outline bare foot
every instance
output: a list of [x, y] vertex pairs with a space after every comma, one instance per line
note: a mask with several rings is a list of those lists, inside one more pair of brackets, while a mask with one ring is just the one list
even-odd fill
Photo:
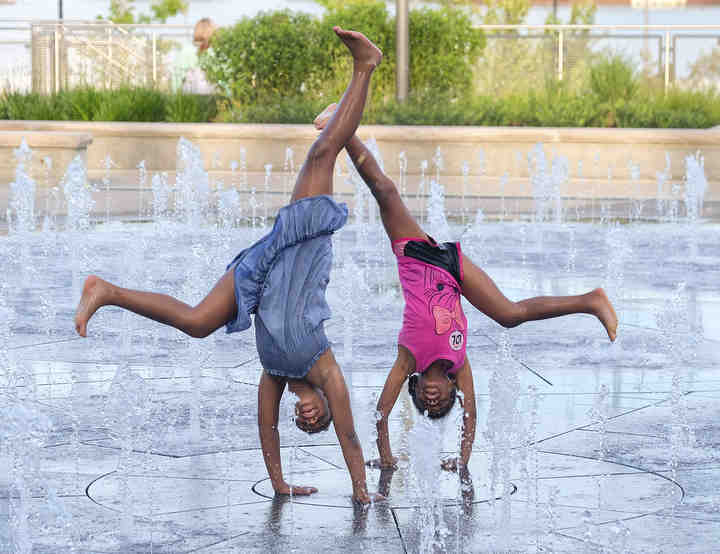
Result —
[[603, 288], [598, 288], [591, 292], [594, 313], [604, 326], [611, 341], [615, 341], [617, 333], [618, 319], [615, 311]]
[[101, 307], [107, 304], [107, 300], [110, 290], [110, 284], [96, 276], [91, 275], [85, 281], [81, 298], [76, 311], [75, 318], [75, 327], [78, 334], [83, 337], [86, 337], [87, 327], [87, 323], [94, 313]]
[[284, 483], [275, 489], [275, 494], [277, 495], [308, 496], [319, 491], [316, 487], [306, 486], [297, 486]]
[[376, 68], [381, 62], [383, 55], [380, 49], [361, 33], [354, 31], [344, 30], [338, 26], [334, 26], [333, 30], [349, 49], [353, 57], [356, 64], [369, 65]]
[[314, 121], [314, 125], [317, 130], [322, 130], [330, 119], [334, 113], [337, 107], [338, 103], [333, 103], [328, 106], [316, 117]]

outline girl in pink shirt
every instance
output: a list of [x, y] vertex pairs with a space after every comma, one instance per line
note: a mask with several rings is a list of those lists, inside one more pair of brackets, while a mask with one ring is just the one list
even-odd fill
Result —
[[[618, 320], [614, 310], [604, 291], [599, 288], [582, 295], [536, 297], [514, 302], [505, 297], [488, 275], [474, 264], [463, 254], [459, 243], [437, 243], [422, 230], [405, 205], [393, 181], [383, 173], [373, 156], [354, 134], [345, 146], [356, 168], [378, 202], [382, 221], [397, 257], [400, 282], [405, 300], [403, 323], [398, 340], [398, 355], [384, 386], [377, 407], [382, 417], [377, 423], [379, 459], [367, 463], [384, 468], [394, 468], [397, 460], [392, 454], [388, 433], [388, 418], [403, 385], [407, 380], [409, 392], [417, 409], [432, 419], [446, 416], [454, 404], [458, 388], [462, 393], [462, 406], [465, 412], [460, 460], [447, 460], [443, 462], [444, 469], [465, 471], [470, 456], [475, 433], [476, 413], [472, 372], [466, 356], [467, 321], [461, 307], [460, 296], [464, 296], [475, 308], [506, 328], [514, 327], [524, 322], [580, 313], [592, 314], [598, 318], [605, 328], [611, 341], [615, 340]], [[315, 121], [316, 127], [321, 130], [336, 108], [332, 103]]]

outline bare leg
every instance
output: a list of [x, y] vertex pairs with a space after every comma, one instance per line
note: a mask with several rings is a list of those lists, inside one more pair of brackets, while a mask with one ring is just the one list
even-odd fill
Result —
[[310, 384], [321, 389], [327, 398], [329, 409], [333, 417], [333, 423], [352, 481], [354, 500], [362, 504], [368, 504], [371, 499], [367, 490], [365, 465], [361, 445], [355, 430], [348, 389], [331, 349], [328, 349], [324, 354], [320, 356], [308, 373], [305, 378]]
[[[344, 146], [352, 160], [354, 165], [378, 203], [382, 221], [391, 242], [403, 238], [428, 238], [422, 230], [405, 205], [394, 183], [382, 170], [372, 154], [354, 133]], [[314, 124], [317, 129], [324, 129], [333, 114], [337, 109], [337, 104], [332, 103], [315, 119]]]
[[[236, 316], [237, 309], [234, 294], [234, 277], [232, 271], [228, 271], [203, 301], [194, 308], [168, 295], [120, 288], [95, 276], [91, 276], [86, 280], [75, 318], [76, 331], [82, 336], [86, 336], [87, 322], [100, 307], [107, 305], [116, 305], [148, 318], [176, 328], [193, 337], [205, 337]], [[332, 181], [335, 159], [347, 140], [354, 134], [362, 116], [372, 72], [382, 59], [382, 52], [362, 34], [335, 27], [334, 31], [350, 50], [354, 61], [353, 76], [336, 112], [319, 138], [315, 141], [299, 174], [291, 202], [311, 195], [332, 194]]]
[[395, 184], [381, 169], [372, 154], [357, 136], [353, 135], [345, 146], [355, 166], [375, 198], [378, 204], [382, 221], [389, 239], [393, 241], [405, 238], [428, 238], [425, 233], [411, 214], [403, 201]]
[[[489, 276], [463, 255], [464, 279], [462, 285], [462, 293], [475, 307], [505, 327], [513, 327], [528, 321], [552, 318], [577, 313], [594, 314], [604, 326], [611, 341], [615, 341], [618, 321], [612, 305], [602, 289], [596, 289], [584, 295], [549, 297], [537, 297], [515, 302], [506, 298]], [[355, 134], [346, 143], [346, 148], [356, 168], [378, 202], [383, 223], [390, 240], [413, 237], [426, 238], [427, 236], [409, 212], [391, 179], [383, 173], [373, 156]], [[315, 127], [322, 128], [335, 107], [331, 105], [315, 119]]]
[[596, 316], [604, 326], [611, 341], [616, 338], [618, 320], [615, 312], [603, 289], [599, 288], [583, 295], [571, 296], [549, 296], [529, 298], [518, 302], [513, 302], [506, 298], [487, 274], [463, 255], [464, 279], [462, 285], [462, 294], [479, 310], [492, 319], [505, 327], [514, 327], [528, 321], [552, 318], [571, 314], [584, 313]]
[[[382, 220], [388, 236], [391, 241], [403, 238], [423, 238], [427, 237], [410, 213], [401, 198], [394, 183], [382, 170], [372, 154], [354, 133], [346, 143], [345, 147], [354, 165], [378, 203]], [[314, 124], [317, 129], [324, 129], [339, 106], [333, 102], [323, 112], [316, 117]]]
[[173, 327], [193, 337], [202, 338], [207, 336], [235, 317], [238, 312], [234, 294], [234, 271], [228, 270], [205, 298], [194, 308], [168, 295], [121, 288], [93, 275], [87, 278], [84, 285], [81, 299], [76, 312], [75, 319], [76, 330], [82, 337], [86, 336], [87, 322], [100, 307], [110, 305], [118, 306], [150, 319]]
[[353, 72], [351, 80], [334, 114], [319, 137], [313, 144], [299, 173], [291, 200], [293, 202], [305, 197], [332, 193], [332, 185], [334, 166], [337, 155], [355, 132], [362, 117], [372, 72], [382, 60], [382, 52], [361, 33], [344, 30], [335, 26], [334, 31], [349, 49], [353, 57]]
[[[462, 293], [476, 308], [505, 327], [513, 327], [528, 321], [545, 319], [578, 313], [594, 314], [604, 326], [611, 341], [616, 339], [618, 319], [613, 307], [603, 290], [599, 288], [583, 295], [572, 296], [536, 297], [516, 302], [507, 299], [488, 275], [463, 255], [464, 279], [462, 285]], [[413, 237], [426, 238], [427, 236], [409, 212], [391, 179], [383, 173], [373, 156], [356, 135], [353, 135], [345, 146], [356, 168], [378, 202], [383, 223], [390, 240]], [[315, 121], [316, 127], [321, 128], [334, 107], [330, 105]]]

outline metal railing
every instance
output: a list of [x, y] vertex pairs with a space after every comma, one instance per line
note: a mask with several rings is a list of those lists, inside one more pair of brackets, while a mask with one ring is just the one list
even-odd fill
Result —
[[131, 85], [150, 86], [167, 89], [177, 88], [184, 72], [193, 67], [192, 25], [142, 24], [120, 25], [105, 21], [41, 20], [0, 20], [0, 49], [11, 54], [0, 59], [0, 84], [8, 88], [49, 93], [80, 85], [88, 85], [106, 88]]
[[[716, 56], [720, 61], [720, 24], [700, 25], [531, 25], [524, 24], [514, 25], [497, 25], [479, 25], [485, 31], [488, 42], [486, 50], [493, 50], [492, 43], [500, 39], [522, 41], [549, 37], [554, 41], [556, 78], [560, 81], [564, 80], [568, 67], [568, 38], [581, 41], [590, 47], [585, 52], [592, 51], [593, 47], [604, 41], [626, 42], [626, 47], [622, 49], [607, 47], [595, 51], [607, 51], [624, 54], [630, 61], [638, 55], [653, 56], [649, 46], [651, 39], [656, 43], [656, 60], [665, 90], [676, 80], [681, 71], [691, 64], [693, 58], [691, 50], [685, 53], [681, 51], [681, 41], [704, 41], [703, 46], [709, 46], [711, 51], [706, 54]], [[633, 43], [643, 42], [639, 49], [626, 48]], [[720, 74], [718, 74], [716, 84], [720, 87]], [[653, 64], [643, 63], [644, 69]], [[702, 53], [695, 47], [697, 57]]]
[[[0, 19], [0, 86], [48, 93], [83, 84], [105, 87], [140, 85], [169, 89], [177, 88], [184, 72], [191, 68], [182, 58], [192, 59], [192, 25], [144, 24], [118, 25], [107, 21], [37, 20]], [[542, 79], [552, 78], [561, 81], [571, 78], [575, 69], [588, 63], [588, 59], [603, 52], [620, 52], [641, 68], [641, 72], [662, 82], [666, 90], [674, 83], [692, 85], [693, 79], [720, 86], [720, 75], [705, 75], [695, 68], [703, 56], [720, 57], [720, 24], [707, 25], [481, 25], [487, 40], [478, 74], [487, 80], [486, 88], [504, 89], [512, 86], [515, 80]]]

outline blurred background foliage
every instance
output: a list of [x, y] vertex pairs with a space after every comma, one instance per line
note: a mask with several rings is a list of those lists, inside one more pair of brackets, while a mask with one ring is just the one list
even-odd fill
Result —
[[[261, 102], [304, 103], [315, 101], [328, 103], [339, 98], [346, 87], [352, 62], [347, 50], [332, 31], [334, 25], [362, 31], [381, 47], [385, 56], [374, 76], [372, 89], [366, 110], [371, 117], [395, 97], [396, 54], [395, 49], [395, 19], [389, 14], [385, 2], [371, 1], [336, 2], [326, 1], [326, 12], [319, 18], [291, 11], [266, 12], [252, 18], [245, 18], [232, 27], [218, 30], [213, 37], [211, 49], [201, 59], [201, 64], [207, 75], [226, 94], [230, 109], [240, 112]], [[473, 87], [474, 71], [485, 44], [483, 31], [473, 26], [472, 18], [466, 11], [447, 6], [437, 9], [420, 8], [410, 11], [410, 63], [411, 67], [410, 86], [416, 95], [448, 94], [457, 97]]]
[[[110, 0], [108, 20], [118, 24], [149, 23], [164, 23], [170, 18], [181, 13], [186, 13], [188, 8], [188, 0], [153, 0], [150, 5], [151, 14], [135, 14], [134, 0]], [[97, 19], [103, 19], [100, 15]]]
[[[380, 0], [318, 0], [326, 9], [321, 17], [290, 11], [267, 11], [215, 31], [210, 48], [200, 56], [200, 64], [219, 92], [211, 97], [147, 89], [97, 90], [84, 88], [49, 96], [5, 92], [0, 95], [0, 119], [64, 119], [128, 121], [308, 123], [328, 104], [341, 98], [351, 72], [352, 59], [332, 31], [334, 24], [364, 32], [383, 49], [384, 59], [374, 76], [364, 118], [366, 124], [655, 127], [705, 128], [720, 124], [720, 94], [703, 84], [709, 73], [720, 72], [720, 49], [698, 60], [687, 84], [664, 91], [662, 76], [613, 51], [593, 48], [593, 39], [586, 30], [564, 32], [565, 49], [573, 55], [573, 63], [566, 64], [562, 80], [558, 80], [557, 35], [549, 31], [520, 39], [516, 30], [481, 30], [476, 23], [523, 23], [530, 7], [530, 0], [490, 0], [482, 9], [468, 0], [447, 0], [432, 9], [416, 3], [410, 13], [410, 96], [403, 104], [395, 101], [395, 19]], [[549, 17], [547, 23], [592, 24], [595, 12], [593, 3], [574, 4], [566, 22]], [[156, 17], [183, 8], [185, 0], [157, 0], [152, 6]]]

